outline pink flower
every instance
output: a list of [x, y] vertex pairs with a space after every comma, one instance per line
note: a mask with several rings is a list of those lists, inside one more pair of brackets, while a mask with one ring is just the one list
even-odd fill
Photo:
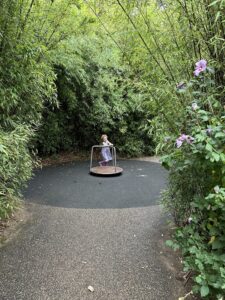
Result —
[[195, 72], [194, 70], [194, 75], [197, 76], [202, 72], [206, 70], [207, 62], [207, 61], [203, 59], [199, 61], [196, 63]]

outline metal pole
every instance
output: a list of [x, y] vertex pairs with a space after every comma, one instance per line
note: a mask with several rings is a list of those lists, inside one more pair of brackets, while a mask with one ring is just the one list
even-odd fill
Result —
[[116, 162], [117, 164], [116, 159], [116, 148], [114, 146], [114, 150], [115, 164], [115, 173], [116, 171]]
[[112, 161], [114, 167], [115, 154], [114, 156], [114, 147], [112, 146], [109, 147], [112, 149]]
[[[115, 167], [115, 171], [116, 173], [117, 165], [116, 151], [116, 147], [110, 146], [108, 147], [112, 148], [112, 155], [113, 167]], [[93, 158], [94, 148], [102, 148], [107, 147], [109, 146], [95, 145], [93, 147], [92, 145], [91, 152], [90, 167], [90, 173], [92, 168], [93, 162]]]
[[93, 150], [94, 146], [92, 146], [91, 152], [91, 156], [90, 167], [90, 172], [92, 167], [93, 154]]

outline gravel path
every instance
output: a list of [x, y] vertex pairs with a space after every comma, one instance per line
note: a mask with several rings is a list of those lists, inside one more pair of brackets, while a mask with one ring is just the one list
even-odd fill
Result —
[[[62, 166], [48, 167], [38, 171], [24, 194], [32, 216], [15, 238], [6, 244], [0, 251], [0, 282], [1, 300], [123, 300], [177, 300], [183, 291], [180, 282], [175, 279], [175, 272], [170, 252], [164, 246], [164, 238], [166, 222], [158, 202], [160, 190], [165, 187], [166, 173], [158, 163], [129, 160], [119, 162], [125, 173], [121, 176], [110, 178], [95, 177], [88, 174], [88, 162], [75, 162]], [[93, 286], [94, 292], [88, 291], [88, 286]]]

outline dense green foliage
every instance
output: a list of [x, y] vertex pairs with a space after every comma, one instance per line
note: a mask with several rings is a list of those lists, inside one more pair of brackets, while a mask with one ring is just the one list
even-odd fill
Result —
[[72, 6], [72, 1], [65, 3], [61, 1], [56, 5], [50, 1], [27, 1], [23, 0], [19, 1], [8, 1], [4, 0], [0, 2], [0, 9], [1, 13], [0, 18], [0, 135], [1, 163], [0, 174], [1, 182], [0, 219], [10, 214], [15, 204], [18, 195], [21, 188], [31, 175], [33, 164], [28, 149], [33, 150], [31, 139], [33, 140], [33, 130], [37, 128], [40, 124], [44, 105], [56, 102], [55, 75], [50, 58], [50, 52], [61, 39], [61, 31], [59, 27], [59, 16], [62, 23], [65, 12]]
[[[169, 184], [164, 196], [163, 202], [174, 218], [177, 228], [177, 233], [172, 244], [183, 251], [185, 268], [192, 271], [196, 283], [195, 290], [205, 297], [224, 299], [224, 251], [225, 247], [224, 234], [224, 190], [225, 186], [224, 177], [224, 99], [225, 71], [224, 67], [225, 45], [225, 0], [158, 0], [154, 1], [120, 0], [85, 1], [73, 0], [2, 0], [0, 4], [0, 148], [1, 155], [0, 179], [0, 218], [6, 217], [12, 212], [21, 188], [31, 175], [33, 160], [30, 154], [38, 151], [39, 155], [47, 155], [66, 150], [84, 150], [97, 143], [101, 134], [107, 132], [111, 141], [117, 146], [121, 153], [128, 155], [152, 154], [154, 147], [157, 154], [166, 154], [162, 162], [169, 170]], [[193, 76], [194, 64], [201, 59], [207, 60], [211, 67], [204, 68]]]
[[0, 197], [0, 219], [8, 217], [18, 203], [17, 198], [20, 194], [19, 192], [29, 178], [30, 178], [33, 164], [27, 145], [31, 137], [31, 132], [29, 128], [24, 126], [17, 126], [14, 130], [10, 132], [6, 132], [0, 131]]
[[[178, 130], [177, 134], [165, 131], [160, 143], [157, 149], [165, 149], [171, 154], [164, 156], [163, 163], [169, 170], [169, 181], [168, 190], [165, 192], [163, 202], [174, 218], [177, 228], [174, 240], [169, 242], [175, 249], [180, 248], [183, 254], [185, 270], [192, 272], [195, 282], [194, 291], [199, 293], [203, 298], [218, 299], [224, 299], [225, 291], [225, 269], [224, 256], [225, 242], [224, 238], [225, 176], [225, 149], [224, 144], [225, 140], [224, 99], [224, 22], [220, 11], [224, 11], [225, 3], [221, 1], [208, 2], [207, 9], [198, 14], [197, 6], [205, 5], [204, 1], [197, 4], [194, 0], [187, 3], [185, 0], [184, 14], [190, 25], [194, 53], [200, 52], [199, 58], [205, 58], [212, 63], [213, 68], [207, 68], [188, 83], [182, 75], [182, 82], [177, 86], [176, 97], [182, 105], [176, 120]], [[196, 36], [201, 39], [201, 44], [195, 41]]]
[[145, 125], [150, 114], [145, 108], [145, 103], [148, 96], [139, 86], [132, 78], [133, 74], [128, 67], [120, 65], [120, 56], [117, 49], [115, 49], [110, 41], [107, 46], [103, 47], [103, 40], [97, 36], [89, 37], [80, 36], [62, 44], [54, 59], [55, 63], [54, 68], [57, 75], [56, 83], [58, 99], [58, 106], [48, 106], [44, 113], [44, 122], [42, 127], [40, 128], [37, 141], [39, 152], [46, 154], [54, 153], [60, 150], [89, 149], [94, 144], [98, 143], [103, 132], [107, 133], [112, 141], [116, 144], [120, 152], [130, 155], [138, 155], [141, 153], [146, 153], [150, 154], [153, 150], [150, 139], [147, 134], [139, 130], [140, 127]]
[[224, 251], [225, 245], [225, 219], [224, 215], [225, 205], [225, 149], [224, 147], [225, 135], [224, 109], [213, 93], [216, 91], [215, 84], [211, 78], [210, 74], [199, 75], [198, 79], [192, 80], [191, 84], [187, 86], [183, 92], [188, 97], [196, 101], [186, 108], [186, 115], [189, 117], [185, 120], [187, 131], [181, 137], [177, 139], [177, 149], [163, 158], [163, 163], [170, 171], [170, 176], [169, 189], [164, 195], [164, 203], [167, 208], [171, 212], [178, 227], [175, 237], [175, 242], [167, 242], [176, 249], [180, 247], [185, 258], [185, 270], [191, 270], [195, 275], [194, 279], [196, 283], [194, 290], [199, 292], [203, 296], [217, 296], [217, 299], [222, 299], [225, 289], [224, 281], [225, 277], [225, 263], [224, 259], [225, 255]]

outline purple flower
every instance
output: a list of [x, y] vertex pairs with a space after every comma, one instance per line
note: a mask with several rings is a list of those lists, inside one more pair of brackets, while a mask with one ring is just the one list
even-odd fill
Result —
[[186, 140], [187, 136], [188, 135], [183, 134], [176, 140], [176, 144], [177, 148], [180, 148], [185, 140]]
[[183, 142], [178, 138], [176, 141], [176, 147], [179, 148], [182, 146]]
[[196, 67], [199, 69], [202, 69], [203, 72], [206, 68], [207, 62], [207, 61], [203, 59], [201, 60], [200, 61], [196, 63]]
[[200, 70], [198, 69], [197, 69], [194, 71], [194, 75], [197, 76], [200, 74]]
[[179, 148], [182, 146], [183, 142], [185, 142], [185, 141], [189, 144], [191, 144], [194, 140], [194, 138], [188, 135], [184, 134], [182, 134], [176, 141], [176, 147]]
[[196, 63], [195, 72], [194, 70], [194, 75], [197, 76], [202, 72], [206, 70], [207, 62], [207, 61], [203, 59], [199, 61]]
[[194, 111], [198, 109], [199, 108], [197, 104], [198, 103], [193, 103], [192, 106], [192, 108]]
[[186, 134], [182, 134], [178, 139], [182, 141], [182, 142], [186, 140], [188, 136]]

